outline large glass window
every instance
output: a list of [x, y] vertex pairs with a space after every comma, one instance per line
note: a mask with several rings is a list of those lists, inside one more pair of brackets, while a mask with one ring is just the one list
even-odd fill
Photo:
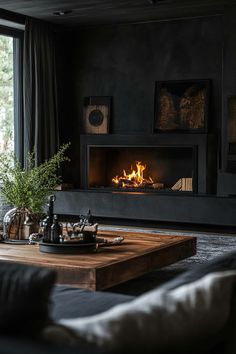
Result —
[[[0, 151], [14, 151], [21, 162], [23, 161], [23, 139], [22, 110], [22, 53], [24, 30], [20, 24], [19, 30], [16, 26], [8, 27], [2, 26], [2, 19], [0, 22]], [[13, 22], [8, 22], [8, 24]]]
[[5, 151], [10, 151], [14, 149], [14, 60], [13, 53], [14, 55], [13, 37], [8, 36], [4, 35], [0, 35], [0, 152]]

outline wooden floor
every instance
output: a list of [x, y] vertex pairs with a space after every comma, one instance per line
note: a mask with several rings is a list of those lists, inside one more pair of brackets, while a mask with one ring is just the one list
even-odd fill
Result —
[[109, 240], [122, 235], [124, 238], [122, 245], [98, 249], [97, 253], [75, 254], [71, 255], [61, 254], [52, 254], [39, 252], [39, 245], [18, 245], [0, 244], [0, 261], [9, 261], [48, 267], [56, 270], [58, 274], [58, 282], [74, 285], [94, 290], [99, 290], [104, 289], [140, 276], [158, 268], [172, 264], [182, 259], [192, 256], [196, 253], [196, 238], [192, 237], [168, 235], [157, 235], [141, 232], [136, 232], [101, 230], [98, 235]]

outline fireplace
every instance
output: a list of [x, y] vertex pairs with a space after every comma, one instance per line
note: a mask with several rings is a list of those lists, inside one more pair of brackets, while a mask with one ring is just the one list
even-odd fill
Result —
[[[57, 214], [64, 214], [74, 216], [83, 215], [90, 210], [96, 221], [108, 223], [113, 222], [117, 224], [124, 221], [131, 225], [136, 222], [187, 223], [203, 224], [208, 223], [221, 225], [226, 214], [221, 212], [225, 205], [224, 197], [220, 199], [215, 195], [216, 167], [217, 146], [215, 136], [210, 134], [185, 134], [181, 133], [145, 134], [91, 134], [81, 135], [79, 143], [80, 157], [74, 165], [75, 172], [80, 171], [78, 181], [77, 172], [73, 174], [76, 188], [70, 191], [57, 192]], [[122, 175], [125, 168], [126, 173], [131, 172], [131, 164], [134, 170], [136, 161], [141, 161], [146, 167], [144, 175], [148, 180], [150, 176], [154, 182], [164, 184], [165, 189], [139, 188], [121, 188], [112, 184], [113, 177]], [[192, 178], [192, 191], [173, 191], [171, 187], [179, 178]], [[217, 213], [212, 213], [213, 208]], [[230, 213], [226, 206], [226, 212]], [[77, 153], [75, 148], [73, 153]], [[72, 171], [69, 172], [72, 177]]]
[[197, 192], [197, 150], [196, 146], [178, 146], [172, 145], [168, 146], [150, 145], [139, 146], [121, 145], [117, 146], [111, 145], [104, 145], [98, 146], [88, 145], [87, 182], [87, 188], [92, 189], [103, 189], [123, 191], [137, 191], [154, 192], [161, 191], [167, 192], [180, 191]]
[[[207, 165], [208, 161], [207, 156], [206, 140], [204, 134], [186, 134], [172, 135], [164, 134], [159, 136], [99, 135], [83, 135], [81, 138], [81, 156], [80, 163], [81, 167], [80, 186], [83, 189], [96, 190], [102, 191], [160, 193], [168, 193], [177, 194], [184, 192], [189, 194], [206, 193], [209, 169]], [[144, 183], [139, 184], [131, 177], [135, 174], [144, 179]]]

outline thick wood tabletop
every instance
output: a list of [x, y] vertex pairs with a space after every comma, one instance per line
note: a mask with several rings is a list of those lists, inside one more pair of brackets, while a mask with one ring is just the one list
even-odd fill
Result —
[[123, 236], [124, 240], [122, 244], [116, 246], [99, 248], [96, 253], [60, 254], [45, 253], [39, 252], [39, 245], [24, 245], [0, 244], [0, 261], [20, 262], [21, 263], [47, 267], [51, 268], [57, 271], [59, 283], [74, 285], [84, 288], [95, 290], [99, 290], [107, 288], [129, 280], [142, 275], [153, 270], [176, 262], [180, 260], [191, 256], [196, 253], [196, 237], [165, 235], [135, 232], [117, 231], [99, 231], [98, 235], [107, 239], [111, 239], [118, 236]]

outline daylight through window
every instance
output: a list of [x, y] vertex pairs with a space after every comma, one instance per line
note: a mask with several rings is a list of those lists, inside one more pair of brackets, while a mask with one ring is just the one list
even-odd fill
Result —
[[0, 35], [0, 152], [5, 151], [10, 151], [14, 150], [14, 77], [13, 48], [13, 38], [9, 36]]

